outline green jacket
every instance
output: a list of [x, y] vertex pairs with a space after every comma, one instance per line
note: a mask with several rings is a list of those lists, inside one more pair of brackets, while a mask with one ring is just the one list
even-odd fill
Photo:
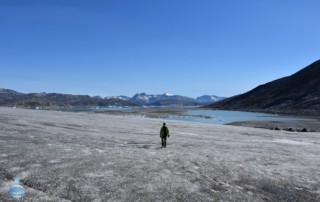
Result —
[[161, 138], [166, 134], [164, 133], [165, 131], [164, 132], [165, 128], [166, 128], [167, 137], [169, 137], [170, 136], [168, 127], [167, 127], [162, 126], [160, 130], [160, 138]]

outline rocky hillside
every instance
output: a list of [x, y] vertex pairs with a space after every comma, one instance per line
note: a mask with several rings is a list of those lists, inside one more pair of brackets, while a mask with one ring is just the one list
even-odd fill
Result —
[[103, 99], [96, 97], [91, 97], [87, 95], [73, 95], [69, 94], [49, 93], [30, 93], [26, 94], [17, 92], [12, 90], [4, 89], [0, 89], [0, 106], [17, 106], [34, 108], [37, 107], [62, 107], [85, 106], [111, 106], [109, 105], [116, 106], [135, 106], [135, 104], [126, 100], [118, 99], [117, 98]]
[[17, 106], [34, 108], [37, 107], [69, 107], [80, 106], [78, 107], [87, 106], [139, 106], [143, 105], [150, 106], [197, 106], [211, 103], [224, 98], [216, 96], [201, 96], [196, 99], [184, 96], [168, 94], [167, 93], [159, 95], [150, 95], [145, 93], [135, 94], [132, 98], [125, 96], [109, 96], [104, 98], [100, 96], [95, 96], [91, 97], [87, 95], [76, 95], [56, 93], [22, 93], [7, 89], [0, 88], [0, 106]]
[[290, 76], [286, 77], [261, 85], [246, 93], [229, 98], [208, 106], [208, 108], [221, 109], [236, 110], [257, 111], [261, 111], [277, 113], [308, 115], [319, 115], [320, 111], [320, 59], [294, 74]]

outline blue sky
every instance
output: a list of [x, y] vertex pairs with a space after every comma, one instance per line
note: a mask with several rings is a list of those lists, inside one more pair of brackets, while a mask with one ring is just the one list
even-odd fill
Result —
[[0, 0], [0, 87], [25, 92], [53, 92], [96, 95], [132, 95], [139, 92], [158, 94], [166, 92], [194, 97], [205, 94], [231, 96], [245, 92], [259, 85], [284, 76], [288, 76], [320, 58], [320, 0], [314, 0], [222, 0], [93, 0], [89, 1], [73, 0]]

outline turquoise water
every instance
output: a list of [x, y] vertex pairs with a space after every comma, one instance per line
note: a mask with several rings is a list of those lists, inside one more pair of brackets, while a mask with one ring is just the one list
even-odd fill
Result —
[[[301, 122], [301, 119], [292, 117], [286, 117], [273, 114], [260, 113], [239, 111], [214, 110], [200, 110], [193, 108], [189, 108], [186, 112], [184, 116], [171, 115], [165, 119], [171, 120], [175, 120], [195, 122], [214, 124], [226, 124], [234, 122], [251, 121], [266, 121], [287, 122], [297, 123]], [[64, 109], [64, 111], [72, 111], [76, 112], [87, 111], [110, 111], [117, 110], [124, 111], [150, 109], [165, 109], [168, 107], [118, 107], [114, 106], [110, 107], [98, 107], [92, 106], [94, 107], [88, 107], [74, 108]], [[139, 116], [145, 116], [143, 115], [136, 115]]]
[[234, 122], [245, 121], [278, 121], [282, 122], [284, 121], [288, 121], [288, 117], [283, 117], [273, 114], [258, 113], [252, 112], [233, 111], [217, 110], [188, 110], [186, 114], [186, 116], [171, 116], [167, 119], [174, 120], [188, 121], [205, 123], [218, 124], [225, 124]]

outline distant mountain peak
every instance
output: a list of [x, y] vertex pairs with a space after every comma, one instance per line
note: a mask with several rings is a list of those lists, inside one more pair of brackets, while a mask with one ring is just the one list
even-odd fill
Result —
[[23, 106], [34, 106], [32, 107], [41, 106], [46, 106], [44, 107], [53, 106], [65, 107], [74, 106], [107, 106], [111, 105], [128, 106], [144, 105], [155, 106], [196, 106], [211, 103], [220, 99], [220, 97], [214, 96], [202, 96], [201, 95], [202, 99], [207, 98], [205, 101], [201, 100], [197, 100], [189, 97], [167, 93], [152, 95], [154, 94], [148, 94], [144, 92], [135, 94], [132, 98], [123, 95], [117, 96], [108, 96], [104, 98], [100, 96], [76, 95], [56, 93], [30, 93], [26, 94], [17, 92], [12, 90], [0, 88], [0, 105], [5, 106], [10, 106], [14, 105]]
[[219, 97], [215, 95], [202, 95], [204, 96], [200, 96], [196, 98], [196, 101], [200, 103], [206, 104], [210, 104], [211, 103], [220, 101], [226, 98], [222, 97]]
[[126, 101], [130, 99], [130, 97], [121, 95], [119, 96], [107, 96], [103, 99], [113, 99], [126, 100]]
[[2, 88], [0, 88], [0, 93], [7, 93], [20, 94], [24, 94], [13, 90]]
[[165, 96], [175, 96], [173, 94], [167, 93], [162, 94]]
[[155, 95], [143, 93], [137, 93], [129, 100], [134, 103], [142, 105], [189, 105], [194, 106], [198, 105], [209, 104], [224, 99], [223, 97], [213, 96], [207, 96], [203, 97], [203, 96], [199, 97], [199, 99], [196, 99], [184, 96], [171, 94], [170, 93], [166, 93]]

